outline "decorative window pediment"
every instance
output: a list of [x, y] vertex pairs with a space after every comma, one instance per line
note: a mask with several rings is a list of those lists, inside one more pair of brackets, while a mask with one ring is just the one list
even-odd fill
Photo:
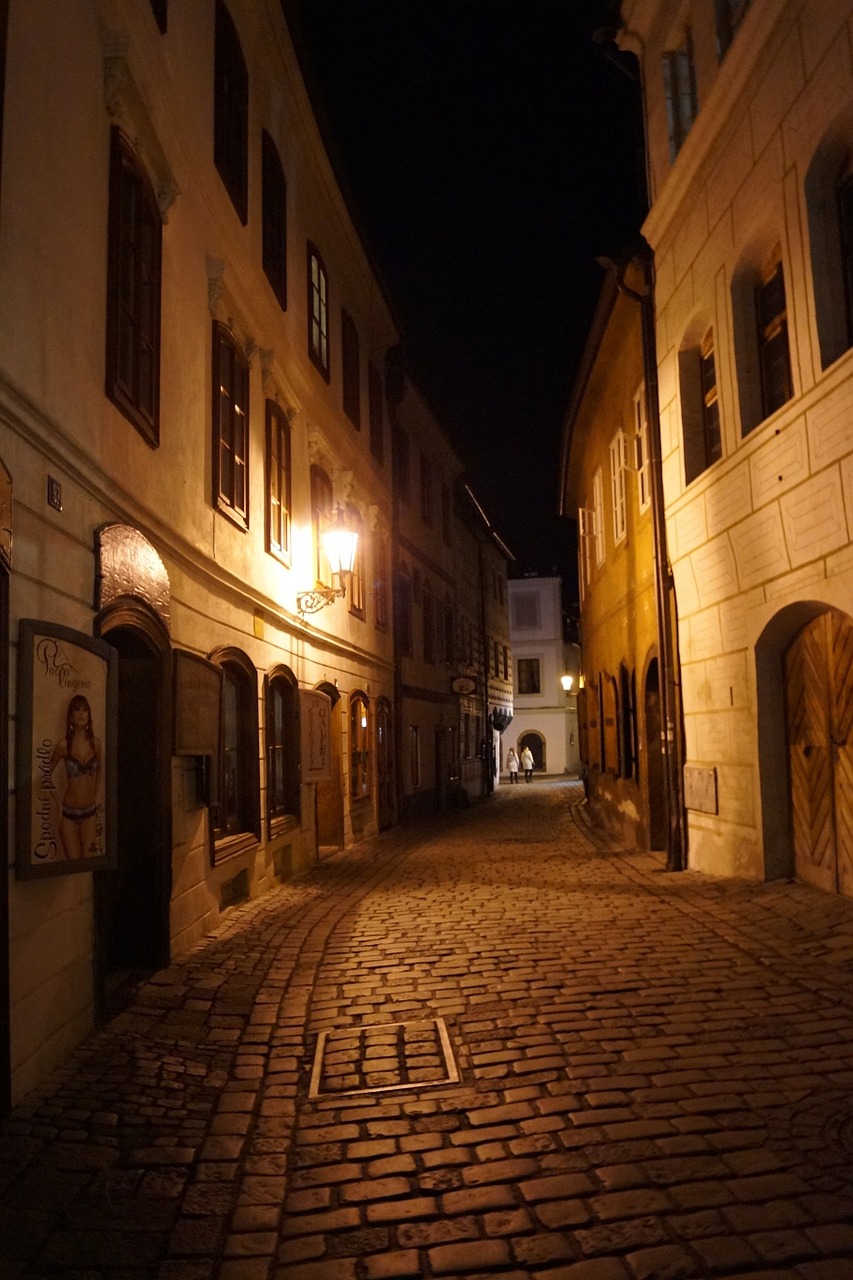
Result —
[[167, 221], [168, 211], [180, 192], [178, 185], [155, 128], [145, 95], [138, 82], [126, 54], [127, 39], [115, 33], [108, 33], [104, 39], [104, 95], [106, 108], [111, 121], [118, 125], [131, 143], [135, 152], [148, 172], [163, 222]]

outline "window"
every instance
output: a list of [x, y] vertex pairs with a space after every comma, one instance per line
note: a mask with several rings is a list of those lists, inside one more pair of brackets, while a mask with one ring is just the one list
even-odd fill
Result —
[[436, 604], [432, 589], [429, 584], [425, 583], [423, 588], [422, 603], [423, 645], [423, 657], [425, 662], [434, 664], [436, 660]]
[[450, 488], [446, 485], [442, 485], [441, 493], [442, 511], [442, 536], [445, 546], [451, 546], [451, 523], [452, 505]]
[[421, 453], [421, 513], [424, 524], [431, 528], [433, 522], [433, 472], [431, 460], [426, 454]]
[[674, 161], [684, 142], [696, 116], [697, 105], [691, 34], [688, 29], [679, 46], [663, 53], [663, 70], [669, 135], [670, 159]]
[[646, 409], [645, 389], [642, 385], [634, 400], [634, 409], [635, 431], [639, 441], [638, 502], [640, 512], [644, 511], [649, 507], [651, 500], [651, 481], [649, 425]]
[[291, 483], [291, 446], [289, 422], [277, 402], [267, 400], [266, 405], [267, 516], [267, 550], [289, 564], [290, 556]]
[[320, 584], [331, 585], [331, 569], [319, 535], [326, 529], [331, 518], [333, 498], [332, 483], [326, 472], [318, 466], [312, 465], [310, 473], [312, 535], [316, 581]]
[[213, 496], [214, 506], [244, 528], [248, 528], [248, 444], [249, 376], [248, 363], [231, 333], [221, 323], [213, 323]]
[[212, 788], [212, 812], [216, 861], [252, 845], [260, 836], [258, 793], [258, 697], [256, 672], [249, 659], [240, 650], [224, 649], [211, 654], [211, 660], [221, 667], [223, 675], [219, 750], [213, 765]]
[[373, 540], [373, 593], [374, 625], [377, 630], [387, 631], [388, 619], [388, 608], [387, 549], [385, 539], [375, 534]]
[[267, 676], [265, 694], [267, 774], [267, 812], [271, 836], [273, 824], [288, 816], [300, 817], [299, 743], [299, 709], [298, 690], [295, 678], [287, 669], [281, 668]]
[[355, 427], [360, 430], [360, 385], [359, 338], [355, 322], [346, 310], [342, 308], [341, 319], [341, 342], [343, 397], [343, 405], [345, 413]]
[[392, 428], [392, 460], [393, 478], [396, 495], [406, 503], [410, 503], [410, 467], [409, 438], [407, 433], [395, 423]]
[[612, 512], [613, 521], [614, 543], [621, 541], [626, 535], [625, 465], [625, 441], [623, 433], [619, 431], [612, 439], [609, 446], [610, 462]]
[[708, 329], [699, 346], [685, 349], [679, 355], [679, 366], [684, 446], [685, 482], [689, 484], [722, 456], [721, 427], [718, 394], [714, 336], [713, 329]]
[[504, 644], [502, 652], [502, 672], [504, 680], [508, 680], [509, 676], [508, 669], [508, 647]]
[[358, 531], [358, 541], [349, 588], [349, 612], [364, 621], [365, 613], [365, 544], [364, 523], [356, 506], [350, 503], [347, 507], [347, 522], [349, 527]]
[[846, 308], [848, 347], [853, 344], [853, 177], [848, 177], [841, 186], [838, 192], [838, 208]]
[[540, 676], [540, 660], [536, 658], [519, 658], [517, 664], [517, 691], [519, 695], [535, 695], [541, 693]]
[[367, 699], [360, 693], [354, 693], [350, 700], [350, 764], [351, 798], [354, 801], [366, 799], [370, 793], [369, 767], [370, 763], [369, 742], [369, 720]]
[[512, 627], [516, 630], [538, 629], [541, 624], [540, 619], [539, 596], [537, 592], [519, 592], [514, 593], [512, 600]]
[[785, 287], [781, 261], [777, 257], [755, 290], [763, 417], [769, 417], [793, 395], [789, 354]]
[[603, 481], [602, 470], [598, 467], [593, 478], [593, 490], [594, 534], [593, 541], [596, 566], [600, 566], [604, 559], [605, 551], [603, 520]]
[[750, 0], [715, 0], [715, 9], [718, 57], [722, 59], [732, 40], [748, 8]]
[[493, 640], [493, 665], [495, 678], [500, 675], [500, 648], [498, 640]]
[[444, 660], [449, 663], [454, 663], [456, 655], [455, 644], [455, 622], [452, 602], [449, 596], [445, 597], [443, 616], [443, 647], [444, 651], [443, 656]]
[[161, 259], [162, 220], [150, 182], [120, 130], [112, 127], [108, 228], [106, 364], [106, 395], [153, 446], [159, 443], [159, 384]]
[[270, 135], [264, 130], [262, 134], [262, 263], [265, 274], [282, 309], [287, 308], [287, 270], [286, 237], [287, 217], [286, 180], [277, 148]]
[[619, 751], [622, 777], [629, 779], [634, 777], [636, 763], [635, 748], [636, 731], [633, 692], [635, 688], [635, 682], [624, 664], [620, 664], [619, 677]]
[[369, 416], [370, 448], [372, 454], [381, 465], [384, 461], [384, 438], [383, 393], [382, 379], [378, 370], [372, 363], [368, 363], [368, 394]]
[[602, 675], [600, 687], [603, 739], [602, 767], [618, 777], [621, 767], [619, 752], [619, 725], [617, 683], [614, 678]]
[[413, 587], [411, 575], [405, 566], [401, 566], [396, 580], [395, 603], [396, 608], [395, 629], [398, 653], [402, 655], [411, 657], [413, 652]]
[[151, 0], [151, 8], [158, 27], [161, 33], [165, 34], [167, 30], [168, 8], [168, 0]]
[[309, 357], [328, 383], [329, 379], [328, 296], [327, 274], [318, 250], [309, 243], [308, 248], [308, 304], [309, 326]]
[[242, 223], [246, 224], [248, 209], [248, 74], [234, 23], [223, 1], [216, 0], [215, 21], [214, 78], [214, 163]]
[[722, 456], [721, 431], [713, 334], [710, 329], [703, 343], [700, 354], [700, 379], [702, 399], [703, 432], [707, 465], [719, 460]]

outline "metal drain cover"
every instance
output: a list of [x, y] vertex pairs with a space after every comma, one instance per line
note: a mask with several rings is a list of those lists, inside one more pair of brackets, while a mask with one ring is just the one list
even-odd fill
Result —
[[458, 1082], [459, 1078], [444, 1019], [435, 1018], [328, 1030], [320, 1033], [314, 1059], [309, 1090], [309, 1098], [427, 1087]]

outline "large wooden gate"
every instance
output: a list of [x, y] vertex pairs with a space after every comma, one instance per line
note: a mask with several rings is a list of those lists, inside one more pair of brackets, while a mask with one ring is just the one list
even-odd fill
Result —
[[800, 632], [785, 654], [786, 715], [795, 870], [797, 877], [822, 889], [853, 897], [853, 622], [843, 613], [832, 611], [819, 616]]

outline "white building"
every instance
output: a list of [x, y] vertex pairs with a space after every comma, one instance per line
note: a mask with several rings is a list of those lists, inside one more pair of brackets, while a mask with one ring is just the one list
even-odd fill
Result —
[[512, 745], [519, 755], [525, 746], [531, 746], [536, 772], [549, 775], [578, 774], [580, 767], [577, 715], [579, 660], [577, 646], [565, 643], [561, 603], [561, 579], [557, 577], [509, 579], [510, 637], [514, 674], [513, 721], [502, 737], [502, 777], [506, 780], [506, 754]]
[[686, 751], [685, 792], [689, 823], [689, 865], [700, 870], [759, 878], [794, 874], [831, 892], [853, 893], [853, 492], [853, 5], [840, 0], [626, 0], [619, 42], [641, 60], [652, 206], [643, 229], [656, 262], [656, 324], [667, 536], [676, 589]]

